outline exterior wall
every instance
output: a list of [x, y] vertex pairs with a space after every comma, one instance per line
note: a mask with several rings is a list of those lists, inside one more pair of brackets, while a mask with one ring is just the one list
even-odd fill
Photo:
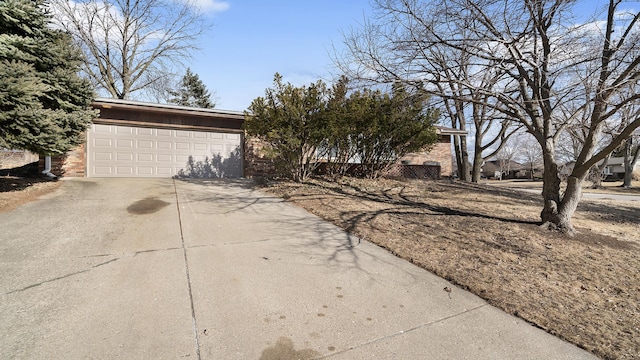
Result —
[[451, 135], [441, 135], [439, 140], [429, 152], [421, 152], [408, 154], [399, 160], [402, 162], [411, 165], [421, 165], [425, 163], [436, 162], [440, 164], [441, 168], [441, 174], [444, 176], [451, 176], [453, 171], [453, 164], [451, 146]]
[[[211, 111], [202, 109], [173, 107], [164, 105], [118, 101], [114, 100], [100, 100], [92, 104], [93, 108], [100, 109], [100, 116], [93, 122], [97, 124], [119, 125], [141, 127], [166, 128], [180, 130], [186, 130], [220, 132], [238, 134], [242, 137], [244, 133], [243, 128], [244, 116], [240, 113], [230, 113]], [[84, 144], [62, 156], [52, 156], [52, 173], [57, 176], [72, 177], [86, 177], [86, 146]], [[44, 169], [44, 156], [40, 156], [39, 171]]]
[[[51, 173], [59, 177], [85, 177], [86, 175], [85, 171], [86, 161], [86, 148], [84, 143], [64, 155], [52, 156], [51, 161], [51, 166], [52, 168]], [[39, 171], [41, 172], [44, 168], [44, 162], [45, 156], [41, 156], [39, 162]]]
[[272, 161], [265, 156], [264, 147], [264, 143], [256, 138], [246, 136], [244, 144], [244, 169], [245, 177], [253, 178], [254, 177], [267, 177], [275, 175], [275, 168]]

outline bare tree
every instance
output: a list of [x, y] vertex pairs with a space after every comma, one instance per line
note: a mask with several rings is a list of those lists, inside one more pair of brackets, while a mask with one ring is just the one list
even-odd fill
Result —
[[525, 134], [519, 134], [515, 141], [519, 143], [519, 157], [520, 161], [526, 165], [529, 172], [529, 176], [530, 180], [535, 180], [535, 175], [536, 171], [542, 163], [542, 151], [539, 145], [534, 137], [529, 134], [523, 133]]
[[497, 161], [500, 168], [501, 174], [505, 174], [509, 175], [512, 169], [512, 165], [518, 158], [523, 150], [521, 142], [516, 138], [511, 138], [508, 140], [503, 142], [502, 147], [498, 150], [494, 152], [495, 154], [494, 156]]
[[[500, 68], [505, 75], [495, 88], [485, 89], [463, 78], [459, 85], [487, 95], [501, 105], [494, 108], [509, 118], [520, 123], [536, 140], [541, 149], [543, 160], [543, 189], [544, 207], [540, 216], [544, 227], [572, 234], [574, 230], [571, 219], [581, 198], [583, 182], [592, 166], [602, 160], [626, 139], [640, 126], [640, 118], [629, 122], [605, 144], [601, 142], [605, 126], [613, 127], [621, 121], [619, 110], [640, 98], [637, 86], [640, 79], [640, 33], [638, 29], [639, 12], [621, 9], [621, 0], [609, 0], [602, 14], [603, 20], [576, 26], [576, 20], [571, 18], [576, 2], [571, 0], [445, 0], [434, 2], [415, 0], [376, 0], [377, 7], [387, 16], [384, 25], [389, 26], [391, 18], [397, 22], [391, 34], [400, 33], [403, 28], [417, 29], [405, 38], [406, 42], [420, 43], [420, 49], [428, 49], [435, 46], [459, 51], [476, 59], [473, 64], [474, 72], [480, 74]], [[565, 193], [561, 192], [556, 146], [560, 137], [568, 126], [574, 123], [578, 113], [583, 119], [584, 138], [567, 181]], [[394, 47], [384, 43], [378, 48], [375, 43], [368, 43], [367, 52], [376, 56], [377, 62], [359, 55], [351, 58], [359, 63], [363, 74], [382, 71], [388, 68], [406, 69], [405, 74], [413, 75], [414, 59], [410, 57], [400, 58], [394, 56]], [[470, 96], [463, 96], [464, 101], [475, 101]], [[567, 103], [575, 105], [567, 109], [563, 108]], [[585, 83], [583, 79], [593, 79]]]
[[486, 94], [503, 82], [506, 75], [501, 67], [493, 66], [494, 71], [478, 72], [477, 61], [483, 61], [464, 48], [454, 48], [433, 43], [436, 38], [426, 20], [431, 17], [428, 8], [417, 6], [400, 10], [390, 1], [377, 1], [377, 22], [365, 20], [361, 29], [351, 29], [343, 38], [348, 51], [335, 56], [334, 60], [338, 68], [350, 78], [367, 83], [383, 83], [400, 82], [425, 88], [435, 97], [434, 105], [440, 107], [448, 119], [451, 127], [465, 131], [469, 128], [474, 134], [472, 168], [468, 169], [469, 158], [466, 136], [453, 137], [458, 174], [461, 180], [477, 182], [480, 178], [481, 166], [486, 159], [492, 158], [517, 128], [509, 118], [494, 109], [500, 104]]
[[105, 91], [114, 98], [125, 99], [130, 97], [133, 93], [156, 89], [160, 85], [167, 82], [167, 78], [174, 76], [175, 68], [191, 56], [191, 52], [197, 49], [195, 41], [207, 28], [204, 16], [192, 1], [150, 0], [95, 0], [85, 1], [61, 0], [52, 3], [51, 8], [58, 26], [69, 32], [81, 47], [85, 57], [84, 72], [97, 88]]

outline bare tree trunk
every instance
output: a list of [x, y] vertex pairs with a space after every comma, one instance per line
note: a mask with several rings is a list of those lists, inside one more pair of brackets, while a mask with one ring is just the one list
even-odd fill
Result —
[[569, 235], [574, 235], [575, 231], [571, 220], [581, 199], [583, 179], [578, 178], [574, 176], [570, 176], [567, 180], [567, 186], [559, 208], [555, 223], [556, 228], [562, 232]]
[[592, 168], [591, 175], [592, 181], [593, 183], [592, 188], [597, 189], [601, 187], [601, 183], [603, 179], [603, 175], [602, 172], [606, 167], [612, 155], [611, 153], [606, 156], [601, 165], [597, 166], [597, 165]]
[[466, 136], [454, 135], [454, 147], [455, 153], [458, 172], [458, 178], [463, 181], [469, 181], [468, 157], [468, 153], [466, 140]]
[[[474, 154], [474, 158], [473, 162], [472, 167], [471, 181], [474, 183], [478, 183], [480, 179], [481, 175], [481, 170], [483, 159], [482, 154], [477, 151]], [[478, 147], [475, 148], [478, 149]]]
[[633, 151], [633, 142], [631, 137], [626, 141], [624, 155], [624, 166], [625, 170], [623, 184], [623, 188], [628, 188], [632, 187], [633, 173], [634, 167], [638, 160], [640, 153], [640, 146], [636, 145], [635, 151]]
[[544, 206], [541, 215], [542, 222], [544, 227], [555, 228], [559, 224], [558, 214], [560, 203], [560, 188], [561, 180], [558, 171], [558, 166], [553, 154], [553, 146], [549, 149], [544, 149], [543, 154], [544, 173], [543, 174], [543, 189], [542, 194], [544, 202]]

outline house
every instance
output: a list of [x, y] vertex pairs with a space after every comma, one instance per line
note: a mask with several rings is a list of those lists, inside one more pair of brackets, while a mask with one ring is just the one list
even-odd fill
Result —
[[[616, 180], [624, 178], [625, 170], [624, 157], [611, 157], [608, 161], [606, 166], [603, 170], [603, 174], [609, 179]], [[640, 171], [640, 161], [637, 161], [632, 171], [632, 172], [636, 172]], [[601, 165], [603, 161], [599, 161], [598, 165]]]
[[[40, 171], [47, 171], [57, 176], [72, 177], [164, 177], [183, 176], [203, 178], [258, 176], [273, 170], [271, 162], [260, 155], [262, 145], [254, 139], [245, 139], [244, 128], [244, 112], [196, 108], [165, 104], [148, 103], [128, 100], [97, 98], [91, 105], [101, 113], [86, 132], [86, 141], [75, 149], [62, 156], [40, 158]], [[451, 136], [466, 135], [464, 131], [438, 126], [439, 140], [430, 151], [409, 154], [399, 160], [408, 167], [418, 165], [422, 168], [430, 167], [438, 170], [437, 175], [451, 176], [452, 170]]]
[[402, 164], [409, 165], [423, 165], [440, 166], [440, 175], [449, 177], [453, 175], [453, 165], [452, 142], [453, 136], [466, 136], [468, 132], [461, 130], [440, 126], [436, 126], [436, 130], [439, 137], [437, 142], [430, 151], [411, 153], [399, 159]]
[[503, 160], [489, 160], [484, 162], [481, 168], [481, 176], [485, 178], [502, 180], [503, 179], [507, 179], [526, 178], [527, 173], [527, 169], [521, 164], [517, 162], [510, 160], [509, 161]]
[[[192, 108], [174, 105], [148, 103], [126, 100], [98, 98], [91, 105], [100, 111], [100, 115], [86, 132], [86, 142], [64, 156], [53, 157], [51, 164], [51, 172], [57, 176], [74, 177], [168, 177], [184, 175], [199, 177], [244, 177], [243, 160], [244, 114], [240, 112], [211, 109]], [[46, 168], [45, 159], [41, 156], [41, 170]]]

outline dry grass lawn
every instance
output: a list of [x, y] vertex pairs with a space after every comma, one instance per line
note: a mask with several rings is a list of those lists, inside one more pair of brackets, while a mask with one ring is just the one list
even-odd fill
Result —
[[530, 322], [605, 359], [638, 359], [640, 352], [640, 201], [583, 200], [573, 221], [580, 234], [572, 238], [556, 233], [541, 230], [538, 226], [541, 203], [539, 195], [485, 185], [443, 182], [380, 180], [376, 181], [346, 178], [335, 182], [316, 180], [303, 184], [277, 183], [265, 187], [265, 191], [284, 198], [333, 223], [479, 295], [490, 303]]
[[59, 188], [61, 184], [60, 182], [53, 182], [40, 178], [28, 178], [13, 176], [0, 176], [0, 212], [9, 211], [21, 205], [36, 199]]

